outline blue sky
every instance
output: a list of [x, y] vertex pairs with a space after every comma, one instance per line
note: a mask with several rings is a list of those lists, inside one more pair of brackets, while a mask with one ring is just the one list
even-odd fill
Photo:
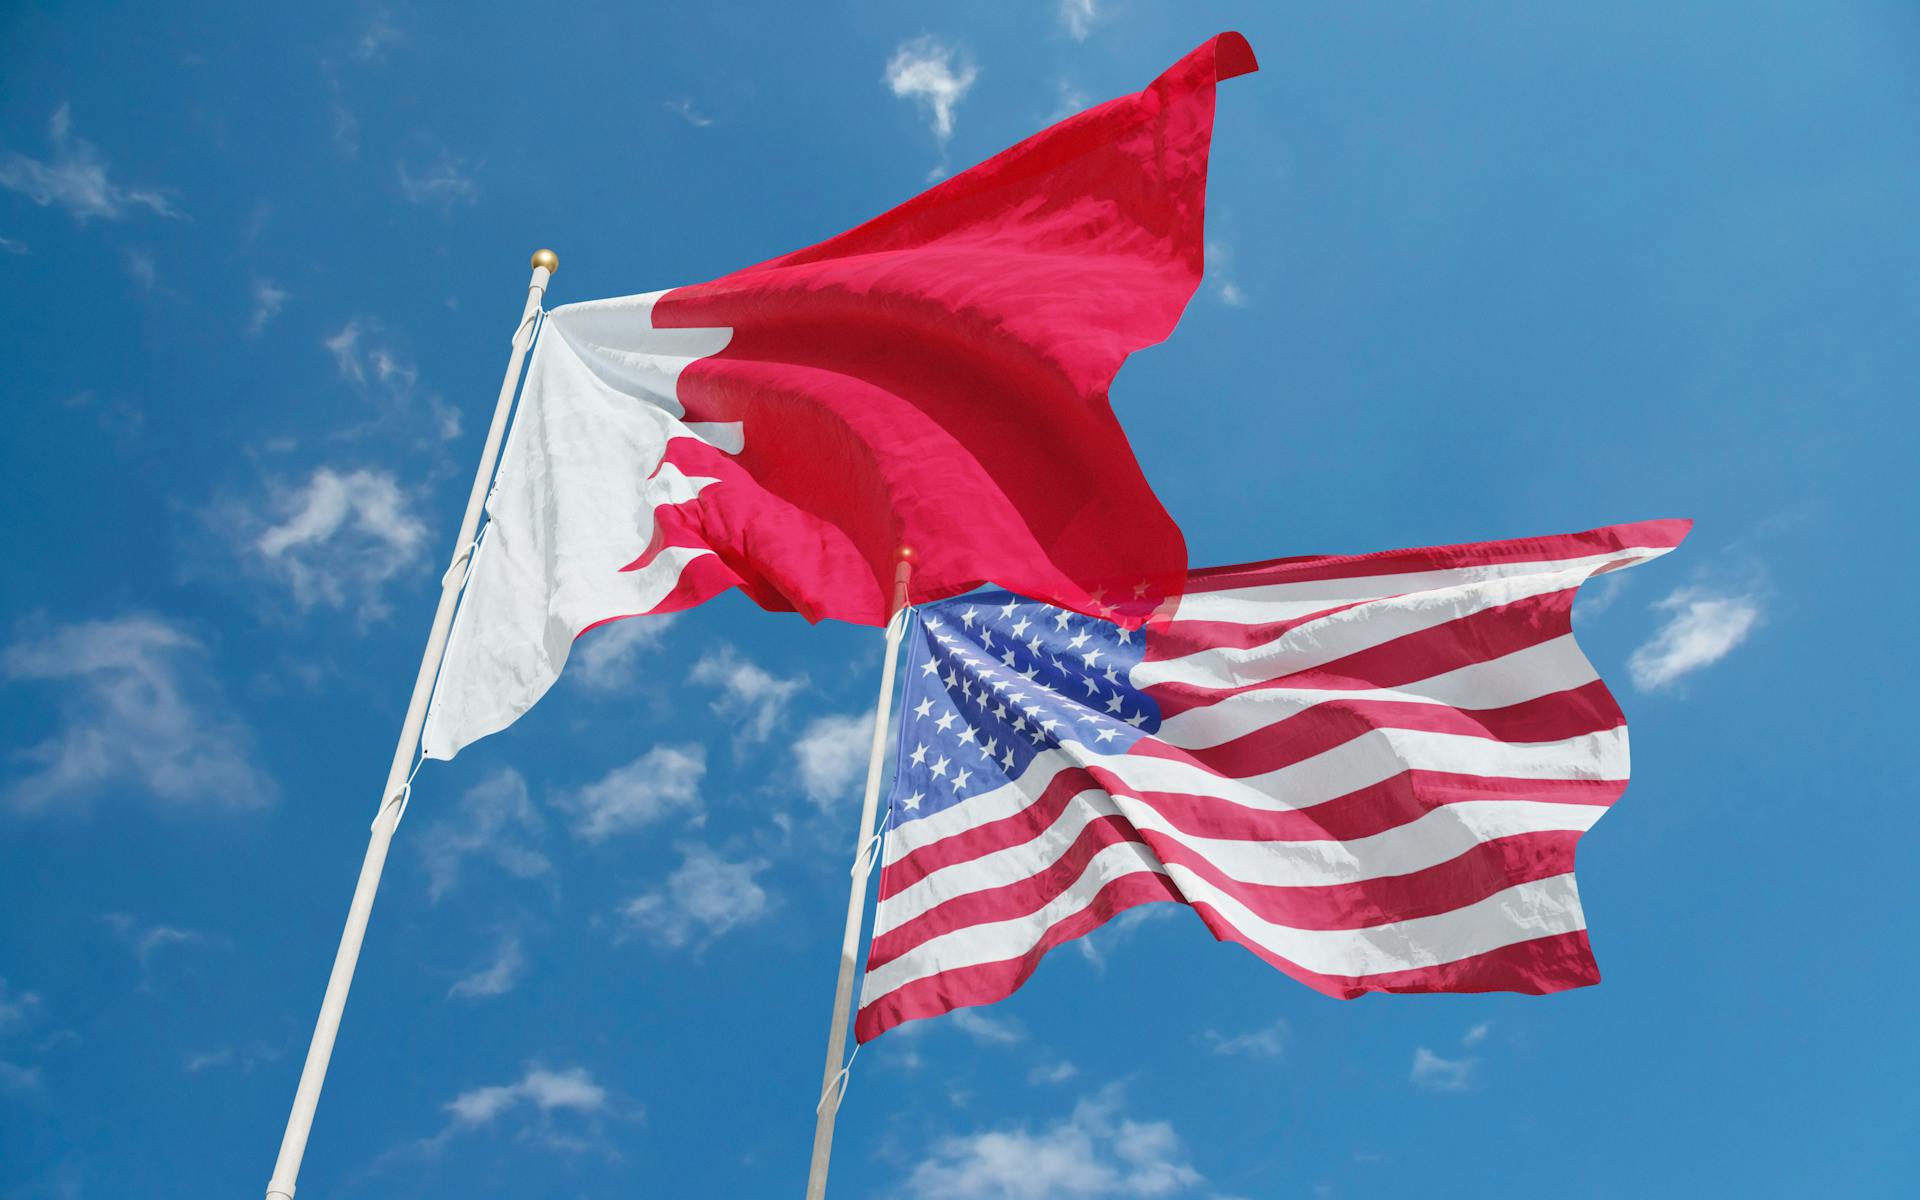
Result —
[[[1320, 998], [1160, 905], [1058, 953], [1007, 1003], [889, 1034], [861, 1054], [839, 1130], [835, 1195], [1278, 1197], [1406, 1194], [1893, 1195], [1913, 1170], [1915, 815], [1902, 751], [1910, 741], [1916, 376], [1920, 378], [1920, 9], [1900, 4], [1186, 5], [1079, 3], [738, 5], [9, 7], [0, 19], [0, 339], [11, 376], [0, 462], [12, 496], [0, 612], [0, 1197], [257, 1195], [266, 1181], [535, 247], [560, 252], [554, 303], [691, 283], [835, 233], [1082, 104], [1134, 89], [1219, 28], [1245, 31], [1265, 69], [1223, 86], [1211, 192], [1212, 273], [1174, 338], [1124, 368], [1114, 404], [1199, 563], [1509, 537], [1670, 515], [1699, 522], [1683, 550], [1584, 599], [1578, 629], [1633, 722], [1635, 784], [1582, 846], [1581, 882], [1605, 983], [1562, 996]], [[804, 1173], [854, 825], [858, 728], [878, 663], [877, 633], [762, 614], [731, 595], [650, 631], [603, 636], [529, 718], [421, 776], [386, 879], [302, 1179], [302, 1196], [794, 1195]], [[921, 84], [897, 95], [888, 68], [904, 52]]]

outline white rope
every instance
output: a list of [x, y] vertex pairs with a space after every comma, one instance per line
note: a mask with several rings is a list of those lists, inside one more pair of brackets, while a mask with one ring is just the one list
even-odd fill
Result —
[[393, 817], [393, 828], [397, 830], [410, 800], [411, 784], [425, 760], [424, 756], [418, 756], [411, 771], [399, 790], [392, 795], [381, 807], [370, 827], [377, 829], [379, 823], [389, 810], [398, 805], [398, 810]]
[[822, 1111], [831, 1097], [836, 1112], [843, 1102], [850, 1084], [850, 1072], [861, 1048], [861, 1043], [856, 1042], [855, 1049], [848, 1059], [846, 1064], [826, 1086], [819, 1101], [816, 1105], [816, 1114]]
[[441, 582], [443, 590], [453, 585], [455, 574], [468, 569], [469, 574], [462, 574], [458, 586], [463, 589], [470, 573], [470, 567], [475, 553], [479, 545], [479, 537], [477, 537], [459, 550], [444, 575]]

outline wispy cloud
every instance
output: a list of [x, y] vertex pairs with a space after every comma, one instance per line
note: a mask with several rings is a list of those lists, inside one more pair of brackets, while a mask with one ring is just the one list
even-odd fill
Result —
[[523, 776], [509, 767], [494, 772], [466, 792], [454, 811], [427, 826], [417, 841], [428, 876], [430, 901], [438, 901], [455, 888], [468, 860], [488, 860], [514, 878], [530, 879], [548, 873], [552, 864], [535, 843], [541, 838], [545, 823], [531, 802]]
[[0, 253], [16, 256], [24, 256], [30, 253], [30, 247], [22, 241], [6, 237], [0, 237]]
[[478, 197], [477, 184], [464, 160], [445, 153], [424, 168], [412, 168], [404, 161], [395, 164], [401, 192], [410, 203], [445, 209], [461, 203], [474, 203]]
[[13, 1030], [26, 1027], [35, 1017], [42, 1005], [41, 997], [31, 991], [15, 991], [4, 976], [0, 976], [0, 1034], [5, 1034]]
[[66, 210], [81, 224], [93, 219], [122, 220], [136, 209], [144, 209], [162, 217], [181, 217], [160, 189], [122, 186], [113, 182], [109, 166], [92, 144], [73, 134], [70, 107], [62, 103], [49, 122], [50, 157], [44, 161], [12, 151], [0, 157], [0, 185], [19, 193], [42, 207], [57, 206]]
[[732, 646], [724, 644], [699, 659], [689, 676], [689, 682], [718, 688], [722, 694], [710, 704], [716, 714], [732, 722], [736, 743], [748, 744], [764, 742], [784, 719], [790, 701], [806, 684], [805, 676], [780, 678], [741, 656]]
[[975, 1008], [962, 1008], [953, 1011], [948, 1019], [952, 1026], [977, 1044], [984, 1045], [1010, 1045], [1021, 1041], [1022, 1033], [1011, 1021], [991, 1017]]
[[587, 841], [598, 842], [618, 834], [636, 831], [675, 816], [688, 816], [697, 824], [703, 816], [700, 789], [707, 766], [705, 748], [697, 743], [655, 746], [636, 759], [575, 792], [561, 794], [554, 799], [555, 806], [573, 815], [572, 832]]
[[1213, 1030], [1206, 1031], [1204, 1038], [1213, 1054], [1222, 1056], [1251, 1059], [1278, 1060], [1283, 1056], [1289, 1035], [1287, 1022], [1277, 1019], [1265, 1027], [1248, 1032], [1229, 1036]]
[[1025, 1125], [942, 1139], [905, 1179], [901, 1191], [922, 1200], [1067, 1200], [1098, 1197], [1174, 1197], [1193, 1194], [1205, 1181], [1188, 1161], [1179, 1136], [1167, 1121], [1138, 1121], [1121, 1114], [1118, 1089], [1110, 1088], [1079, 1102], [1069, 1116], [1038, 1129]]
[[280, 312], [289, 296], [287, 291], [271, 281], [262, 279], [254, 281], [252, 289], [252, 306], [246, 329], [249, 336], [258, 336]]
[[353, 54], [354, 58], [363, 63], [374, 63], [384, 60], [388, 51], [404, 41], [404, 34], [394, 23], [390, 12], [384, 9], [377, 9], [371, 15], [367, 24], [355, 40]]
[[664, 101], [663, 108], [677, 115], [689, 124], [697, 128], [706, 128], [714, 123], [712, 119], [698, 110], [689, 99]]
[[627, 688], [636, 681], [638, 661], [650, 650], [659, 645], [677, 617], [670, 614], [633, 617], [606, 623], [586, 633], [578, 640], [568, 661], [567, 676], [580, 685], [594, 691], [611, 692]]
[[1171, 919], [1177, 910], [1172, 904], [1152, 903], [1127, 909], [1102, 927], [1072, 943], [1085, 960], [1098, 971], [1104, 970], [1107, 955], [1132, 939], [1143, 926]]
[[639, 1117], [639, 1111], [623, 1111], [607, 1088], [584, 1066], [550, 1068], [536, 1062], [528, 1065], [519, 1079], [509, 1083], [478, 1087], [459, 1093], [443, 1106], [448, 1120], [438, 1133], [385, 1154], [375, 1168], [409, 1154], [434, 1159], [457, 1137], [512, 1125], [512, 1138], [563, 1151], [578, 1151], [602, 1146], [604, 1121]]
[[232, 1069], [246, 1075], [260, 1065], [278, 1061], [282, 1055], [279, 1050], [261, 1043], [257, 1043], [250, 1048], [219, 1047], [203, 1051], [189, 1053], [182, 1060], [182, 1071], [191, 1075], [216, 1070]]
[[874, 720], [869, 714], [824, 715], [811, 721], [794, 742], [793, 749], [799, 779], [806, 796], [823, 809], [845, 800], [863, 783], [871, 747]]
[[496, 997], [508, 993], [515, 987], [525, 970], [526, 960], [519, 936], [509, 934], [503, 937], [490, 962], [457, 981], [448, 992], [449, 998], [476, 999]]
[[140, 614], [43, 628], [24, 634], [0, 655], [0, 673], [11, 683], [40, 683], [51, 687], [61, 727], [52, 737], [12, 756], [29, 765], [30, 773], [7, 786], [7, 798], [18, 812], [39, 812], [56, 803], [79, 806], [111, 785], [132, 785], [171, 808], [208, 810], [257, 808], [273, 802], [277, 788], [251, 761], [251, 738], [206, 667], [206, 647], [181, 628], [157, 616]]
[[1231, 245], [1222, 240], [1208, 240], [1205, 244], [1206, 278], [1218, 299], [1223, 303], [1233, 307], [1243, 307], [1247, 302], [1247, 297], [1234, 278], [1232, 269], [1234, 254]]
[[152, 252], [142, 249], [131, 249], [126, 254], [128, 274], [144, 293], [152, 293], [160, 289], [160, 282], [157, 264]]
[[1085, 40], [1089, 35], [1099, 15], [1096, 0], [1058, 0], [1058, 10], [1060, 21], [1070, 35], [1076, 40]]
[[379, 406], [375, 420], [342, 436], [352, 437], [399, 423], [405, 428], [424, 425], [431, 434], [425, 441], [429, 445], [457, 437], [461, 430], [460, 412], [430, 390], [418, 388], [418, 371], [410, 359], [377, 322], [355, 316], [321, 343], [333, 359], [340, 378], [362, 391]]
[[146, 925], [129, 914], [116, 912], [103, 915], [101, 919], [114, 931], [116, 937], [128, 946], [143, 969], [149, 969], [157, 955], [167, 947], [203, 945], [209, 941], [208, 937], [199, 931], [163, 924]]
[[319, 607], [353, 609], [364, 622], [386, 615], [385, 584], [422, 559], [427, 530], [413, 512], [411, 499], [389, 472], [368, 467], [343, 472], [320, 466], [302, 485], [277, 488], [271, 502], [278, 518], [250, 536], [250, 548], [259, 563], [284, 582], [303, 611]]
[[1434, 1091], [1461, 1091], [1469, 1086], [1477, 1060], [1471, 1057], [1456, 1059], [1443, 1058], [1423, 1046], [1416, 1049], [1410, 1072], [1410, 1080], [1417, 1086]]
[[895, 97], [917, 101], [927, 111], [935, 137], [944, 144], [953, 134], [955, 109], [971, 88], [977, 77], [977, 69], [965, 55], [954, 47], [929, 34], [900, 44], [890, 59], [885, 70], [885, 81]]
[[1757, 589], [1725, 590], [1701, 586], [1683, 587], [1653, 605], [1654, 609], [1670, 614], [1662, 627], [1630, 656], [1628, 666], [1636, 687], [1644, 691], [1662, 690], [1689, 674], [1721, 660], [1747, 639], [1761, 620], [1761, 600]]
[[770, 908], [770, 898], [754, 877], [768, 865], [762, 860], [731, 861], [700, 845], [684, 848], [682, 864], [670, 875], [662, 888], [651, 890], [631, 900], [620, 910], [629, 926], [661, 944], [675, 948], [713, 939], [764, 917]]
[[1034, 1086], [1063, 1084], [1070, 1081], [1078, 1076], [1078, 1069], [1072, 1062], [1064, 1060], [1056, 1063], [1038, 1065], [1029, 1070], [1026, 1077], [1029, 1084]]

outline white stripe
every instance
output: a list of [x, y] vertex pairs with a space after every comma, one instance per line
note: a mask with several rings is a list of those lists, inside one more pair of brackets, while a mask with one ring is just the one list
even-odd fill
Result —
[[1337, 886], [1408, 874], [1450, 861], [1484, 841], [1530, 833], [1554, 831], [1587, 831], [1606, 811], [1602, 806], [1528, 801], [1466, 801], [1440, 807], [1404, 824], [1367, 837], [1348, 840], [1276, 841], [1210, 838], [1183, 832], [1146, 802], [1090, 789], [1079, 794], [1048, 829], [1028, 842], [937, 870], [877, 906], [875, 937], [909, 923], [947, 900], [1020, 882], [1050, 869], [1092, 821], [1120, 815], [1135, 828], [1179, 844], [1239, 883], [1254, 886]]
[[1166, 721], [1155, 736], [1170, 745], [1193, 750], [1215, 746], [1255, 732], [1325, 702], [1340, 700], [1396, 701], [1429, 704], [1467, 711], [1502, 708], [1593, 683], [1599, 676], [1569, 634], [1497, 658], [1479, 662], [1396, 688], [1345, 689], [1269, 688], [1236, 693], [1205, 707], [1184, 711]]
[[1574, 931], [1585, 927], [1572, 874], [1517, 885], [1473, 904], [1436, 915], [1356, 930], [1300, 930], [1267, 922], [1186, 868], [1156, 864], [1137, 843], [1122, 843], [1092, 860], [1073, 887], [1037, 912], [1004, 921], [963, 927], [937, 937], [867, 973], [862, 1007], [907, 984], [948, 971], [1016, 958], [1032, 950], [1049, 928], [1087, 908], [1102, 887], [1116, 879], [1143, 871], [1166, 875], [1189, 903], [1207, 903], [1232, 927], [1268, 951], [1315, 973], [1338, 976], [1363, 976], [1435, 966], [1529, 939]]
[[887, 862], [894, 862], [921, 846], [1022, 811], [1041, 795], [1056, 773], [1077, 767], [1101, 767], [1113, 773], [1122, 785], [1138, 791], [1164, 791], [1207, 796], [1262, 811], [1293, 811], [1330, 800], [1414, 769], [1503, 778], [1619, 780], [1628, 778], [1628, 747], [1625, 727], [1549, 742], [1511, 743], [1457, 734], [1384, 728], [1372, 729], [1343, 744], [1283, 768], [1241, 780], [1226, 779], [1187, 761], [1144, 756], [1095, 754], [1073, 743], [1037, 756], [1018, 780], [925, 817], [898, 824], [889, 839]]
[[1364, 603], [1291, 628], [1277, 638], [1251, 647], [1214, 647], [1175, 659], [1145, 661], [1133, 667], [1128, 678], [1137, 689], [1164, 683], [1183, 683], [1211, 689], [1244, 686], [1310, 670], [1407, 635], [1432, 629], [1495, 607], [1576, 587], [1585, 576], [1565, 572], [1495, 579]]
[[1584, 577], [1605, 563], [1625, 558], [1645, 560], [1668, 552], [1672, 547], [1631, 547], [1611, 552], [1568, 559], [1520, 560], [1398, 574], [1309, 580], [1187, 593], [1180, 598], [1172, 619], [1179, 621], [1220, 621], [1251, 624], [1293, 619], [1344, 604], [1423, 591], [1442, 590], [1479, 581], [1525, 575], [1575, 573]]

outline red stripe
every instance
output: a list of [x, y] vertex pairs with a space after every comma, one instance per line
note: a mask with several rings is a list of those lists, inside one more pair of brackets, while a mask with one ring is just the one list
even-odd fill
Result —
[[954, 897], [873, 940], [867, 969], [874, 969], [937, 937], [966, 927], [1027, 917], [1072, 890], [1093, 857], [1110, 846], [1142, 842], [1161, 863], [1186, 867], [1267, 922], [1303, 930], [1359, 929], [1427, 917], [1469, 905], [1517, 885], [1571, 872], [1579, 830], [1542, 831], [1482, 841], [1450, 860], [1410, 873], [1345, 884], [1289, 886], [1248, 883], [1234, 879], [1193, 849], [1156, 831], [1135, 829], [1124, 817], [1111, 816], [1089, 823], [1065, 852], [1042, 872], [1006, 885]]
[[[1599, 983], [1600, 977], [1585, 930], [1522, 941], [1474, 956], [1422, 968], [1364, 976], [1333, 976], [1312, 972], [1256, 946], [1225, 924], [1208, 904], [1192, 905], [1218, 940], [1239, 943], [1276, 968], [1326, 995], [1349, 1000], [1369, 992], [1409, 993], [1510, 991], [1531, 994], [1546, 994]], [[1094, 930], [1126, 907], [1173, 897], [1162, 894], [1171, 887], [1158, 875], [1131, 875], [1111, 883], [1081, 915], [1053, 927], [1039, 946], [1018, 958], [944, 972], [906, 984], [862, 1007], [856, 1022], [856, 1039], [863, 1043], [905, 1021], [939, 1015], [957, 1008], [989, 1004], [1007, 997], [1030, 977], [1048, 948]]]
[[1219, 797], [1169, 792], [1136, 792], [1122, 785], [1108, 770], [1075, 768], [1058, 772], [1031, 805], [1005, 818], [968, 829], [915, 849], [884, 869], [878, 895], [883, 902], [938, 870], [1030, 841], [1052, 826], [1075, 796], [1090, 788], [1131, 795], [1153, 808], [1180, 832], [1200, 837], [1240, 839], [1250, 841], [1346, 841], [1374, 835], [1416, 819], [1446, 804], [1466, 801], [1497, 800], [1610, 805], [1624, 791], [1627, 781], [1513, 779], [1411, 769], [1384, 781], [1302, 809], [1283, 811], [1256, 810]]
[[1412, 701], [1344, 699], [1327, 701], [1217, 746], [1194, 749], [1173, 746], [1154, 738], [1143, 739], [1132, 748], [1131, 754], [1188, 762], [1227, 778], [1245, 779], [1293, 765], [1335, 748], [1378, 728], [1462, 735], [1509, 743], [1553, 742], [1615, 728], [1625, 721], [1609, 691], [1597, 680], [1586, 685], [1495, 709], [1466, 710]]
[[1549, 562], [1600, 555], [1636, 548], [1670, 549], [1681, 544], [1692, 526], [1691, 519], [1663, 519], [1604, 527], [1575, 534], [1397, 550], [1350, 556], [1300, 556], [1198, 570], [1188, 576], [1187, 592], [1208, 592], [1281, 583], [1365, 577], [1524, 562]]
[[[1576, 588], [1569, 588], [1469, 613], [1439, 625], [1405, 634], [1321, 665], [1253, 683], [1229, 687], [1212, 687], [1182, 681], [1153, 684], [1144, 690], [1159, 709], [1163, 721], [1188, 710], [1205, 707], [1232, 696], [1260, 690], [1289, 687], [1340, 690], [1403, 687], [1471, 665], [1496, 659], [1571, 633], [1570, 612]], [[1186, 653], [1198, 653], [1207, 647], [1194, 646]]]

